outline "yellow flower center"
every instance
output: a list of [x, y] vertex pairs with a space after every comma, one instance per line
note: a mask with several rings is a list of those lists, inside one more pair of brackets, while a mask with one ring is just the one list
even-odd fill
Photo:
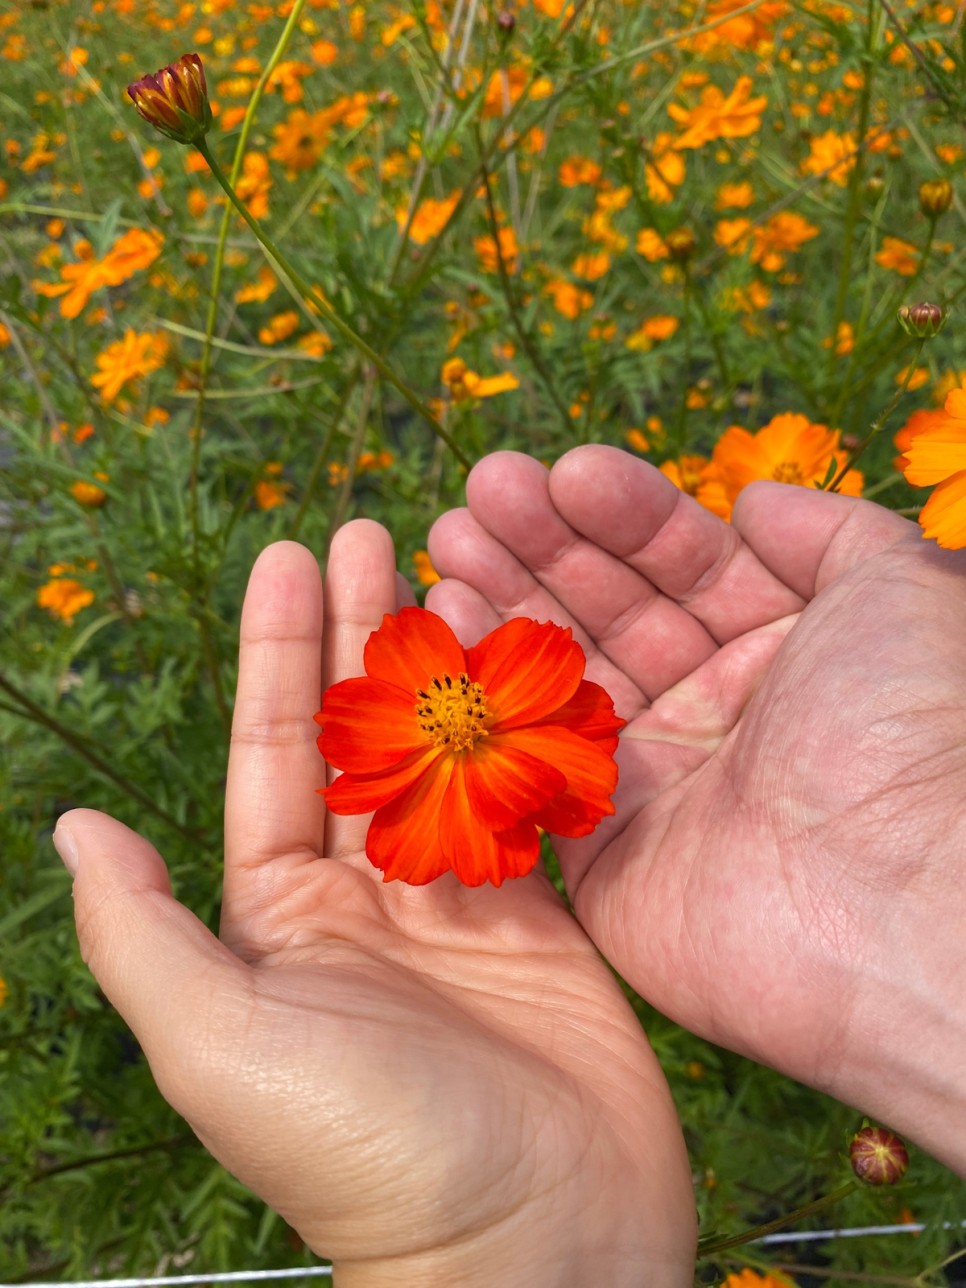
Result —
[[471, 749], [477, 740], [486, 734], [484, 723], [487, 716], [486, 696], [480, 684], [471, 681], [466, 673], [460, 673], [455, 680], [446, 673], [441, 679], [433, 676], [427, 691], [417, 690], [418, 701], [415, 708], [420, 728], [436, 746], [447, 746], [450, 750], [461, 751]]
[[784, 461], [775, 466], [772, 477], [775, 481], [799, 485], [803, 484], [803, 475], [800, 467], [795, 461]]

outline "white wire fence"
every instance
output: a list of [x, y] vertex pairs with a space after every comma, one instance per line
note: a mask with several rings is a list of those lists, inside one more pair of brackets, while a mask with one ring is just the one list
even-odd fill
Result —
[[[15, 1288], [186, 1288], [190, 1285], [230, 1284], [242, 1288], [246, 1285], [285, 1280], [291, 1281], [332, 1278], [331, 1266], [172, 1275], [145, 1277], [19, 1283]], [[842, 1238], [921, 1233], [929, 1227], [923, 1223], [906, 1223], [810, 1231], [785, 1231], [768, 1234], [751, 1242], [760, 1246], [804, 1242], [824, 1242]], [[943, 1223], [942, 1229], [966, 1229], [966, 1220], [958, 1223]]]

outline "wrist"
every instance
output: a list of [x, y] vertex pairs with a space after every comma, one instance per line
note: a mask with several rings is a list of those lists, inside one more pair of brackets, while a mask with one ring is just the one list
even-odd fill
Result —
[[696, 1234], [693, 1198], [689, 1177], [683, 1190], [668, 1177], [651, 1176], [643, 1188], [637, 1176], [622, 1187], [611, 1175], [595, 1186], [585, 1177], [568, 1182], [569, 1194], [557, 1192], [541, 1195], [490, 1227], [466, 1233], [453, 1244], [364, 1260], [334, 1260], [333, 1288], [454, 1288], [488, 1288], [496, 1282], [505, 1288], [616, 1288], [691, 1288], [694, 1274]]
[[[842, 1072], [842, 1085], [831, 1089], [834, 1094], [916, 1144], [957, 1173], [966, 1177], [966, 1008], [966, 967], [959, 944], [950, 942], [944, 948], [931, 939], [923, 951], [903, 950], [897, 979], [887, 972], [865, 981], [862, 1000], [854, 1011], [854, 1027], [861, 1040], [852, 1042], [848, 1065]], [[897, 937], [893, 942], [914, 945], [925, 942], [922, 934]]]

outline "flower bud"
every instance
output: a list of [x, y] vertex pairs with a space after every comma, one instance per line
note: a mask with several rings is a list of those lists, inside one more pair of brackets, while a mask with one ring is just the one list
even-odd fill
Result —
[[945, 179], [926, 180], [919, 187], [919, 198], [920, 208], [925, 215], [932, 219], [936, 219], [950, 208], [953, 198], [953, 188], [949, 181]]
[[893, 1133], [882, 1127], [866, 1126], [856, 1133], [849, 1144], [849, 1157], [853, 1172], [859, 1180], [871, 1185], [891, 1185], [897, 1183], [907, 1172], [909, 1161], [907, 1150], [901, 1139]]
[[513, 33], [516, 23], [515, 15], [510, 11], [505, 9], [499, 12], [496, 19], [497, 26], [503, 38], [508, 38]]
[[680, 263], [686, 262], [693, 256], [697, 245], [695, 236], [690, 228], [683, 226], [669, 232], [664, 239], [671, 260]]
[[912, 306], [902, 305], [897, 312], [897, 319], [907, 334], [916, 338], [925, 339], [938, 335], [942, 330], [947, 320], [948, 310], [943, 306], [927, 302], [922, 302]]
[[127, 92], [141, 116], [164, 135], [180, 143], [193, 144], [200, 142], [206, 135], [212, 123], [212, 114], [208, 96], [203, 64], [196, 53], [181, 55], [178, 62], [145, 76], [128, 86]]

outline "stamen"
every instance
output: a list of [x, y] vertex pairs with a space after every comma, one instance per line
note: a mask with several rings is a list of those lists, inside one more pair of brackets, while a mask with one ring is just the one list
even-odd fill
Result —
[[420, 689], [415, 692], [419, 700], [415, 706], [419, 726], [435, 746], [446, 746], [455, 751], [470, 750], [478, 739], [488, 734], [485, 725], [488, 714], [485, 694], [480, 684], [470, 680], [467, 674], [461, 672], [456, 679], [445, 673], [441, 680], [434, 675], [428, 687], [430, 692]]

